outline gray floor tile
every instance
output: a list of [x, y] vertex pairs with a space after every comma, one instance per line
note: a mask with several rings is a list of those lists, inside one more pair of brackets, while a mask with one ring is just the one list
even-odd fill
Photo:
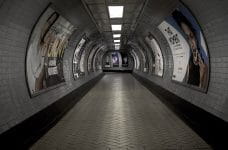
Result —
[[66, 150], [70, 149], [79, 150], [161, 150], [189, 150], [212, 149], [199, 136], [162, 103], [159, 99], [143, 86], [129, 74], [110, 73], [105, 75], [103, 79], [76, 104], [61, 120], [38, 141], [31, 148], [31, 150], [48, 150], [52, 149], [61, 150]]

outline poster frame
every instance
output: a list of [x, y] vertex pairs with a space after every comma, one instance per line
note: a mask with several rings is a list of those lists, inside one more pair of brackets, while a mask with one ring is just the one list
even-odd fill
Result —
[[[25, 56], [24, 61], [25, 59], [25, 65], [24, 63], [25, 68], [24, 71], [26, 80], [25, 78], [25, 80], [27, 88], [28, 93], [30, 98], [34, 98], [40, 95], [48, 92], [52, 90], [63, 86], [66, 85], [66, 81], [64, 78], [64, 82], [59, 83], [55, 85], [49, 87], [33, 93], [30, 91], [29, 80], [28, 82], [27, 67], [27, 58], [30, 44], [29, 44], [31, 39], [33, 35], [33, 33], [37, 25], [42, 17], [49, 8], [52, 8], [55, 12], [59, 13], [56, 9], [52, 2], [51, 2], [49, 3], [48, 3], [46, 7], [45, 7], [41, 13], [37, 18], [32, 27], [31, 32], [30, 30], [29, 34], [26, 47]], [[67, 18], [66, 18], [60, 14], [59, 15], [61, 16], [69, 22]], [[63, 75], [64, 73], [64, 60], [63, 62]], [[66, 50], [68, 46], [66, 48], [64, 51], [63, 57], [64, 59], [65, 51]], [[71, 39], [72, 34], [71, 36], [70, 34], [69, 39]], [[75, 26], [74, 29], [76, 29]]]
[[[148, 33], [151, 34], [154, 40], [155, 40], [159, 47], [161, 51], [162, 56], [163, 66], [162, 75], [160, 76], [152, 72], [150, 74], [153, 76], [161, 78], [164, 78], [165, 68], [166, 70], [165, 60], [164, 53], [161, 47], [161, 45], [158, 41], [156, 37], [150, 32]], [[149, 44], [145, 41], [147, 40], [144, 40], [147, 45], [149, 48], [150, 49], [152, 50], [150, 50], [152, 54], [153, 52], [153, 51]], [[150, 35], [145, 36], [147, 37]]]
[[[73, 66], [74, 68], [74, 61], [73, 63], [74, 59], [74, 54], [78, 45], [83, 38], [84, 38], [85, 42], [83, 46], [82, 47], [82, 48], [86, 46], [86, 45], [88, 41], [86, 34], [85, 33], [81, 35], [77, 43], [74, 47], [74, 49], [72, 59], [72, 74], [73, 78], [75, 81], [80, 79], [84, 77], [85, 75], [85, 71], [84, 73], [81, 77], [80, 75], [77, 79], [74, 75], [74, 71]], [[81, 53], [81, 56], [83, 52], [82, 53], [81, 49], [79, 53]], [[80, 56], [79, 63], [80, 63], [81, 58]], [[85, 51], [85, 47], [84, 49], [83, 51]]]
[[[182, 0], [180, 0], [176, 8], [174, 8], [169, 16], [166, 17], [168, 17], [180, 6], [182, 5], [183, 6], [189, 11], [192, 16], [199, 27], [201, 31], [204, 42], [205, 40], [205, 45], [207, 50], [208, 58], [208, 75], [207, 84], [205, 89], [203, 89], [194, 85], [189, 84], [187, 83], [176, 81], [172, 79], [173, 73], [172, 74], [170, 77], [171, 82], [177, 84], [194, 90], [202, 93], [207, 94], [210, 82], [211, 71], [210, 54], [210, 50], [208, 46], [208, 42], [203, 29], [201, 24], [199, 22], [195, 14]], [[172, 70], [174, 66], [172, 64]], [[169, 47], [171, 46], [168, 43]]]
[[[129, 54], [122, 52], [120, 52], [120, 54], [122, 59], [122, 68], [128, 68], [129, 66]], [[127, 62], [126, 66], [123, 66], [124, 65], [126, 64], [123, 64], [124, 61], [123, 60], [124, 56], [123, 58], [123, 53], [126, 57], [127, 55]]]

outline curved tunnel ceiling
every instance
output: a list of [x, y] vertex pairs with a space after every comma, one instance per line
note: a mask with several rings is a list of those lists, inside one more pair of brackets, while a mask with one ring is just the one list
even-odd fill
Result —
[[[84, 4], [85, 7], [90, 15], [93, 19], [98, 28], [98, 29], [104, 38], [107, 44], [109, 49], [111, 50], [115, 49], [114, 44], [113, 34], [121, 34], [121, 45], [125, 45], [129, 39], [133, 34], [137, 25], [138, 21], [146, 1], [147, 0], [94, 0], [82, 0]], [[109, 17], [108, 6], [124, 6], [123, 18], [115, 18], [113, 19]], [[112, 31], [111, 25], [115, 25], [117, 24], [121, 24], [122, 26], [122, 30], [120, 31]]]
[[[113, 34], [121, 34], [120, 40], [121, 46], [119, 54], [127, 52], [133, 57], [134, 61], [131, 70], [136, 75], [156, 85], [201, 109], [227, 122], [228, 118], [227, 88], [228, 84], [227, 79], [228, 53], [227, 49], [228, 33], [227, 23], [228, 17], [227, 8], [228, 2], [224, 0], [217, 1], [211, 0], [191, 1], [193, 0], [84, 0], [35, 0], [31, 1], [27, 0], [23, 1], [11, 0], [0, 0], [0, 14], [1, 18], [0, 27], [0, 77], [1, 81], [0, 96], [1, 100], [0, 132], [2, 133], [13, 127], [55, 103], [61, 98], [69, 95], [72, 91], [77, 90], [88, 82], [102, 74], [102, 61], [107, 51], [115, 52], [114, 41]], [[194, 24], [198, 24], [198, 35], [200, 32], [200, 44], [203, 45], [204, 58], [197, 62], [193, 59], [189, 57], [185, 57], [185, 67], [183, 70], [181, 61], [176, 61], [173, 54], [172, 44], [164, 33], [166, 28], [159, 28], [160, 24], [167, 21], [167, 18], [172, 17], [173, 12], [179, 9], [180, 3], [188, 9], [193, 18]], [[37, 60], [32, 57], [27, 61], [31, 37], [34, 29], [37, 25], [50, 4], [53, 12], [59, 15], [75, 27], [74, 33], [66, 39], [67, 43], [61, 51], [60, 59], [56, 61], [57, 57], [55, 54], [49, 63], [51, 57], [46, 54], [39, 54], [35, 55], [34, 53], [42, 48], [34, 46], [31, 50]], [[124, 6], [123, 18], [114, 19], [110, 19], [108, 10], [108, 6], [120, 6]], [[157, 62], [161, 61], [157, 59], [159, 53], [154, 53], [152, 39], [153, 39], [164, 59], [162, 59], [162, 73], [161, 75], [155, 73]], [[195, 54], [196, 47], [189, 49], [190, 45], [187, 40], [189, 37], [183, 32], [182, 39], [186, 38], [183, 50], [188, 50], [183, 52], [186, 56], [190, 56], [191, 52]], [[75, 52], [80, 41], [83, 36], [86, 36], [86, 43], [77, 56], [77, 65], [73, 64]], [[113, 32], [111, 26], [111, 25], [122, 24], [122, 30]], [[53, 75], [60, 76], [61, 82], [49, 80], [49, 83], [45, 82]], [[197, 65], [202, 65], [204, 67], [196, 67], [190, 75], [189, 63]], [[29, 82], [28, 76], [32, 77], [32, 86], [33, 90], [29, 90], [28, 82]], [[180, 71], [182, 75], [178, 82], [173, 80]], [[82, 76], [74, 77], [74, 65], [78, 74], [83, 72]], [[42, 85], [37, 90], [35, 85], [37, 79], [41, 80], [38, 85]], [[32, 70], [29, 76], [26, 72], [28, 66]], [[207, 80], [202, 80], [206, 86], [202, 87], [200, 81], [202, 78]], [[150, 35], [152, 37], [149, 42], [145, 39]], [[41, 41], [42, 38], [38, 37], [35, 41]], [[46, 44], [54, 44], [51, 42], [46, 40]], [[201, 57], [201, 54], [196, 54], [197, 58]], [[144, 72], [146, 67], [149, 72]], [[60, 50], [56, 46], [54, 50]], [[29, 65], [35, 62], [35, 66]], [[46, 64], [50, 64], [48, 68]], [[37, 71], [33, 71], [34, 67]]]

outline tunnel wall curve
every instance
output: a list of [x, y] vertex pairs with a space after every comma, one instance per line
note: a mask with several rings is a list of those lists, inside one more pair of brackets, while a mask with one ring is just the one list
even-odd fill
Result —
[[[76, 90], [97, 77], [102, 74], [102, 71], [91, 73], [83, 78], [76, 80], [73, 79], [72, 68], [73, 53], [82, 35], [85, 34], [90, 38], [89, 36], [96, 32], [94, 24], [84, 9], [80, 0], [72, 1], [68, 1], [56, 0], [52, 1], [46, 0], [35, 0], [31, 1], [27, 0], [22, 2], [15, 0], [8, 0], [6, 1], [0, 1], [0, 14], [1, 18], [0, 27], [0, 61], [1, 59], [0, 68], [0, 79], [1, 83], [0, 88], [0, 102], [1, 106], [0, 113], [0, 134], [19, 124], [35, 114], [53, 104], [68, 94]], [[59, 86], [41, 93], [31, 98], [27, 85], [26, 72], [25, 68], [27, 47], [30, 36], [37, 21], [41, 14], [51, 2], [55, 10], [77, 28], [71, 37], [64, 54], [63, 59], [63, 69], [65, 82]]]
[[[228, 40], [227, 35], [228, 31], [227, 27], [227, 23], [228, 16], [226, 7], [228, 4], [226, 1], [217, 1], [209, 0], [197, 1], [183, 0], [182, 2], [191, 11], [201, 27], [208, 47], [209, 56], [210, 60], [210, 75], [208, 88], [206, 92], [203, 92], [187, 86], [173, 82], [171, 79], [173, 72], [173, 60], [171, 50], [164, 36], [157, 27], [165, 18], [165, 17], [169, 16], [179, 3], [178, 1], [172, 1], [172, 5], [169, 8], [165, 15], [156, 20], [158, 24], [149, 25], [152, 18], [148, 18], [149, 13], [151, 12], [153, 8], [147, 7], [142, 18], [142, 22], [147, 22], [147, 24], [139, 24], [137, 35], [144, 40], [147, 34], [147, 32], [151, 32], [156, 38], [160, 44], [164, 57], [164, 75], [162, 78], [145, 74], [140, 71], [135, 71], [135, 73], [147, 79], [169, 91], [200, 108], [218, 117], [227, 122], [228, 120], [228, 96], [227, 85], [228, 87], [227, 76], [228, 71], [227, 67], [228, 65], [227, 61], [228, 57], [227, 44], [226, 44]], [[148, 6], [152, 6], [149, 3]]]

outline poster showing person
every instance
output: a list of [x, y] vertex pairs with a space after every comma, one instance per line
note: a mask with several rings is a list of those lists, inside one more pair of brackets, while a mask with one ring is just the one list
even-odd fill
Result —
[[83, 74], [80, 70], [80, 61], [82, 54], [83, 50], [84, 50], [83, 46], [84, 46], [86, 42], [85, 38], [82, 38], [78, 44], [77, 44], [73, 57], [73, 73], [74, 79], [76, 79], [83, 75]]
[[173, 59], [174, 64], [173, 75], [172, 79], [177, 81], [198, 87], [205, 91], [208, 85], [209, 71], [209, 60], [207, 48], [205, 40], [201, 29], [199, 25], [189, 10], [181, 3], [176, 10], [172, 14], [172, 15], [167, 18], [158, 27], [163, 34], [166, 38], [171, 48]]
[[151, 48], [152, 52], [153, 52], [152, 59], [153, 59], [152, 62], [152, 73], [159, 76], [163, 76], [163, 67], [164, 69], [163, 62], [163, 57], [160, 47], [158, 43], [152, 35], [151, 34], [146, 37], [146, 41]]
[[49, 6], [39, 19], [37, 23], [34, 28], [29, 41], [28, 46], [26, 61], [26, 70], [27, 80], [29, 88], [31, 95], [37, 94], [39, 92], [50, 87], [58, 84], [65, 81], [63, 71], [63, 58], [64, 52], [68, 43], [69, 38], [72, 33], [74, 29], [73, 25], [61, 16]]
[[122, 61], [122, 67], [128, 67], [128, 55], [125, 53], [121, 53]]
[[119, 59], [118, 54], [119, 53], [116, 52], [112, 53], [112, 59], [113, 67], [119, 67]]

